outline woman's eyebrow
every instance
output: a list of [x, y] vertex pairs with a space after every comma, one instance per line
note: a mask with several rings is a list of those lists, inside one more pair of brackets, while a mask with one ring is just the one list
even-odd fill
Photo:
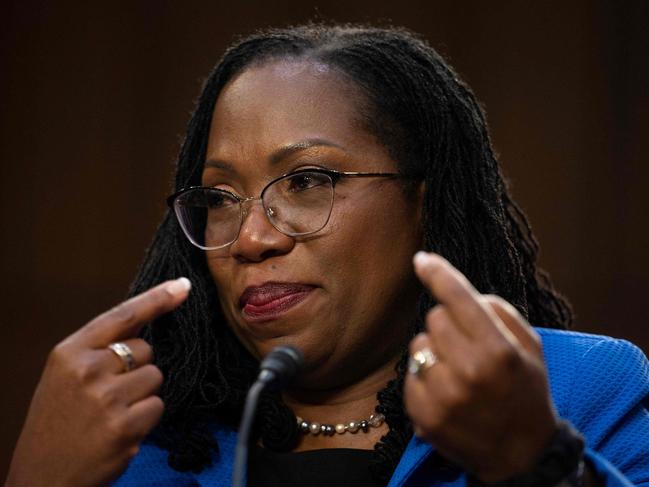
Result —
[[330, 147], [334, 147], [345, 152], [343, 147], [333, 142], [324, 139], [316, 138], [306, 139], [298, 142], [285, 145], [272, 153], [269, 158], [269, 162], [273, 165], [278, 163], [285, 158], [295, 153], [311, 148], [321, 146]]
[[[316, 138], [307, 139], [286, 145], [278, 149], [271, 154], [268, 159], [271, 165], [275, 165], [294, 153], [320, 146], [327, 147], [333, 147], [346, 152], [343, 147], [333, 142], [324, 139]], [[235, 166], [227, 161], [212, 158], [205, 161], [204, 167], [220, 169], [233, 174], [237, 173]]]
[[225, 161], [220, 160], [216, 159], [209, 159], [205, 161], [204, 168], [212, 168], [221, 169], [227, 172], [236, 174], [236, 170], [233, 165]]

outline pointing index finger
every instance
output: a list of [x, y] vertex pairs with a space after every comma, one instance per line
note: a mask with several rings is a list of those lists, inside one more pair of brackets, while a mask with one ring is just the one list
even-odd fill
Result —
[[94, 347], [104, 347], [113, 342], [135, 336], [146, 323], [165, 313], [174, 309], [185, 300], [191, 287], [191, 282], [186, 278], [182, 277], [175, 280], [165, 282], [118, 305], [97, 317], [80, 329], [79, 333], [85, 342]]
[[493, 312], [482, 305], [479, 293], [466, 278], [463, 274], [450, 264], [447, 260], [436, 254], [421, 251], [416, 253], [413, 260], [416, 273], [420, 279], [430, 290], [439, 303], [446, 306], [457, 325], [469, 336], [483, 335], [489, 329], [494, 317]]

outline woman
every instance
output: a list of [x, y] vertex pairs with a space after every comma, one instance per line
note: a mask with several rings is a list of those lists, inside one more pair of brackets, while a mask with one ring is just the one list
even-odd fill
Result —
[[647, 363], [640, 350], [623, 341], [562, 331], [571, 325], [571, 310], [536, 266], [537, 246], [525, 218], [509, 196], [490, 145], [483, 116], [471, 92], [435, 52], [415, 36], [403, 30], [311, 25], [260, 33], [231, 47], [206, 83], [180, 155], [174, 196], [133, 288], [135, 297], [92, 321], [53, 350], [37, 390], [12, 463], [9, 484], [98, 485], [115, 480], [117, 485], [229, 485], [236, 432], [246, 391], [255, 378], [259, 360], [278, 344], [296, 345], [305, 355], [305, 370], [285, 392], [263, 396], [249, 462], [249, 485], [396, 485], [471, 484], [570, 485], [649, 485], [649, 432]]

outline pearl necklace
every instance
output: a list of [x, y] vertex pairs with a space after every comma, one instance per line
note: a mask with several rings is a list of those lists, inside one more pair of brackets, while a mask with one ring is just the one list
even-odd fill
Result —
[[369, 419], [357, 421], [350, 421], [346, 423], [339, 423], [335, 425], [307, 421], [298, 416], [297, 421], [298, 428], [302, 433], [315, 435], [322, 434], [326, 436], [332, 436], [337, 433], [342, 434], [347, 432], [356, 433], [359, 431], [367, 432], [370, 427], [376, 428], [382, 425], [385, 420], [385, 415], [378, 413], [370, 415]]

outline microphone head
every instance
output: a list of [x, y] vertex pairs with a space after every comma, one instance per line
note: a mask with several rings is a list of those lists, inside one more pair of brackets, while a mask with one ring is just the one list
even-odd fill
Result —
[[281, 389], [289, 383], [298, 373], [302, 367], [304, 362], [304, 358], [302, 352], [294, 346], [277, 346], [261, 361], [260, 368], [260, 379], [267, 381], [270, 379], [272, 386], [277, 390]]

